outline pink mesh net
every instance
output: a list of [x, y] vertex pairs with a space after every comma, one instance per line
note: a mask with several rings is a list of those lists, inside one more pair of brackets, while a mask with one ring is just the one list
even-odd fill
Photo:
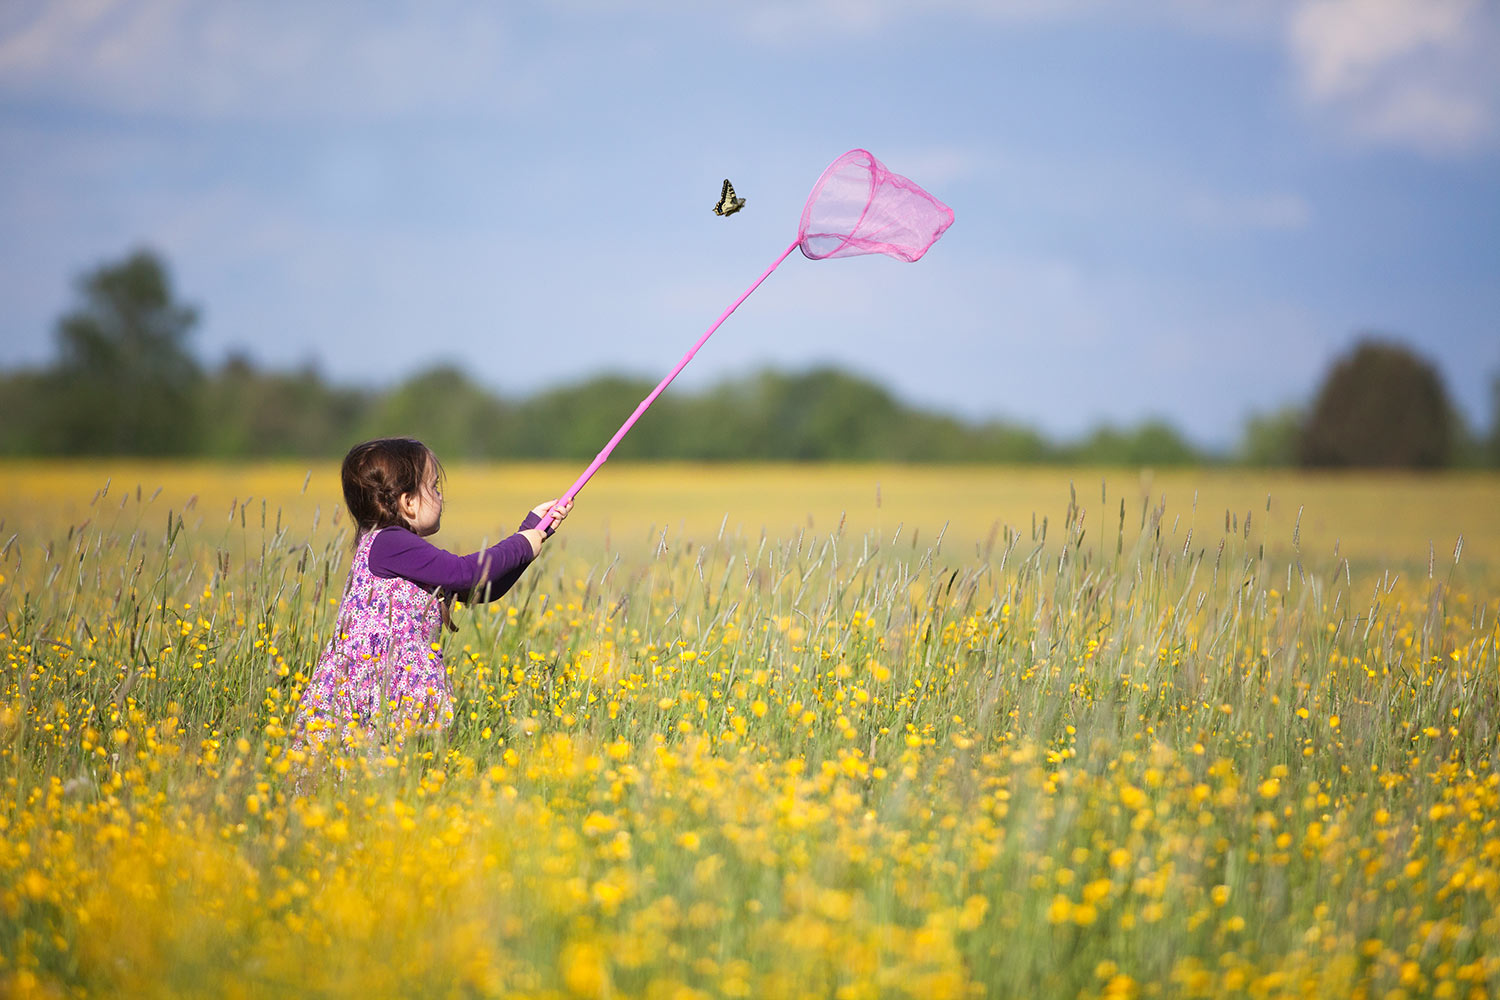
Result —
[[799, 246], [810, 260], [878, 253], [910, 262], [919, 259], [955, 220], [953, 211], [906, 177], [891, 172], [867, 150], [854, 149], [837, 158], [818, 179], [804, 207], [799, 232]]

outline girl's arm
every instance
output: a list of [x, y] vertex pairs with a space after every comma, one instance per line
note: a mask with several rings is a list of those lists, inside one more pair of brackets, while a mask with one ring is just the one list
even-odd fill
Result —
[[[460, 599], [467, 603], [480, 603], [497, 598], [508, 592], [520, 578], [530, 560], [527, 561], [505, 572], [500, 573], [489, 585], [487, 596], [482, 596], [477, 600], [472, 600], [469, 594], [460, 594]], [[540, 516], [533, 510], [527, 514], [516, 534], [525, 539], [533, 558], [540, 553], [542, 538], [532, 537], [539, 534], [535, 527], [540, 521]]]
[[531, 541], [519, 531], [483, 551], [461, 556], [443, 550], [405, 528], [393, 527], [382, 530], [370, 546], [369, 567], [373, 575], [383, 578], [402, 577], [427, 590], [441, 589], [468, 603], [476, 603], [500, 597], [511, 588], [536, 555]]
[[[517, 532], [481, 552], [459, 556], [437, 547], [409, 530], [399, 527], [385, 528], [371, 543], [368, 567], [375, 576], [384, 578], [401, 577], [429, 590], [441, 589], [467, 603], [480, 603], [497, 599], [512, 588], [551, 532], [544, 533], [535, 526], [554, 501], [549, 501], [528, 512]], [[553, 511], [555, 524], [565, 518], [573, 506], [570, 502]]]

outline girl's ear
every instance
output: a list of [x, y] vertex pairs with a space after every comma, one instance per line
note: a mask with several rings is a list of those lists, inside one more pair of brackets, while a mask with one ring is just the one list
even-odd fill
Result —
[[418, 512], [418, 495], [414, 493], [401, 494], [398, 503], [398, 514], [409, 524], [414, 520]]

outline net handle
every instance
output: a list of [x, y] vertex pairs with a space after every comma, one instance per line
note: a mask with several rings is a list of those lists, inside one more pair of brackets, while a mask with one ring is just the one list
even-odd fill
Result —
[[[593, 475], [607, 460], [614, 449], [655, 400], [685, 367], [718, 328], [801, 243], [800, 233], [798, 239], [789, 246], [774, 261], [718, 318], [688, 351], [659, 384], [647, 395], [610, 439], [584, 471], [553, 506], [571, 502]], [[545, 532], [552, 527], [551, 506], [542, 516], [537, 527]]]

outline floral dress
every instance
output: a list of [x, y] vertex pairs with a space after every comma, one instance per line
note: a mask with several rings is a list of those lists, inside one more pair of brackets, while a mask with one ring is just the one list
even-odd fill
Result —
[[302, 699], [297, 728], [297, 748], [323, 747], [337, 732], [346, 746], [383, 741], [386, 734], [400, 735], [413, 729], [443, 729], [452, 720], [452, 696], [438, 641], [443, 623], [439, 598], [407, 579], [376, 577], [369, 568], [370, 548], [379, 531], [371, 531], [360, 537], [341, 603], [337, 631], [322, 654]]

